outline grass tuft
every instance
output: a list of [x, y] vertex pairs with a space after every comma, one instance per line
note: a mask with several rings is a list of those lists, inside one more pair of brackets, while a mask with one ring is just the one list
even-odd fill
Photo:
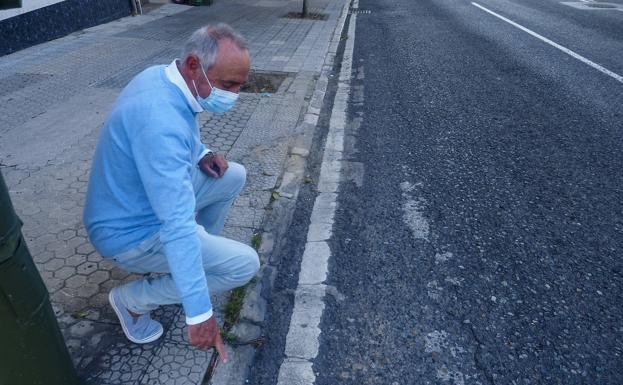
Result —
[[236, 288], [231, 291], [229, 298], [224, 310], [224, 329], [229, 330], [239, 320], [245, 294], [246, 290], [246, 285], [241, 287]]
[[238, 338], [236, 334], [223, 330], [221, 330], [221, 337], [225, 343], [232, 344], [238, 340]]
[[258, 232], [259, 233], [254, 233], [251, 238], [251, 245], [257, 252], [260, 249], [262, 241], [262, 234]]

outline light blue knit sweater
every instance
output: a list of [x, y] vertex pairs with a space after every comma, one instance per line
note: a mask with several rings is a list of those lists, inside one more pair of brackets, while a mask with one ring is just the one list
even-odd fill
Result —
[[196, 223], [194, 218], [195, 202], [191, 173], [205, 148], [200, 140], [195, 115], [180, 89], [167, 78], [163, 66], [155, 66], [144, 71], [134, 78], [123, 91], [117, 100], [100, 135], [92, 167], [83, 219], [90, 239], [97, 250], [104, 256], [110, 257], [133, 248], [143, 240], [159, 232], [170, 267], [172, 276], [181, 295], [186, 316], [191, 317], [208, 312], [212, 309], [206, 280], [201, 261], [200, 243], [196, 233]]

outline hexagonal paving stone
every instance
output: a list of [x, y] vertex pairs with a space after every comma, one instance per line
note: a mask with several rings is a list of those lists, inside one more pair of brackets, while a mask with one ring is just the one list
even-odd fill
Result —
[[51, 278], [43, 278], [44, 283], [49, 292], [53, 293], [60, 289], [64, 286], [64, 280], [62, 279], [50, 277]]
[[111, 270], [110, 271], [110, 275], [112, 279], [118, 280], [122, 280], [126, 278], [131, 274], [117, 267], [115, 267]]
[[48, 251], [55, 251], [65, 246], [65, 242], [64, 241], [56, 240], [55, 241], [51, 241], [47, 243], [46, 242], [45, 249]]
[[75, 249], [74, 247], [70, 247], [65, 244], [61, 246], [54, 249], [55, 256], [59, 258], [67, 258], [72, 256], [75, 255]]
[[49, 261], [54, 257], [54, 253], [49, 251], [45, 251], [45, 252], [38, 253], [36, 254], [32, 254], [33, 258], [33, 259], [36, 263], [41, 265]]
[[77, 267], [77, 273], [80, 274], [87, 275], [97, 270], [98, 268], [98, 264], [93, 262], [85, 262]]
[[87, 283], [79, 287], [79, 290], [76, 291], [76, 295], [83, 298], [89, 298], [99, 292], [99, 285], [91, 283]]
[[[161, 350], [157, 356], [153, 359], [149, 368], [147, 369], [145, 377], [142, 379], [141, 384], [162, 383], [160, 384], [179, 383], [186, 384], [199, 383], [212, 353], [211, 351], [202, 351], [188, 348], [186, 344], [180, 345], [173, 343], [169, 343], [162, 346]], [[180, 361], [179, 357], [183, 358]], [[181, 371], [182, 367], [185, 370]]]
[[95, 284], [99, 284], [109, 279], [110, 275], [108, 271], [102, 270], [97, 270], [92, 273], [88, 275], [87, 282]]
[[68, 266], [63, 266], [63, 267], [54, 272], [54, 277], [63, 280], [65, 280], [70, 277], [76, 273], [76, 269], [74, 267]]
[[43, 264], [43, 269], [49, 271], [55, 271], [59, 269], [65, 265], [63, 259], [58, 258], [54, 258]]
[[65, 281], [65, 286], [69, 288], [76, 288], [80, 287], [86, 283], [86, 276], [80, 275], [74, 275]]
[[60, 240], [68, 240], [76, 236], [76, 231], [72, 229], [67, 229], [69, 230], [65, 230], [58, 234], [57, 237]]
[[100, 263], [98, 262], [102, 261], [102, 257], [95, 251], [90, 253], [89, 253], [87, 257], [87, 260], [91, 262], [95, 262]]
[[110, 279], [105, 281], [100, 284], [100, 292], [108, 292], [113, 288], [119, 285], [119, 283], [118, 281], [113, 279]]
[[[102, 291], [101, 285], [99, 290], [99, 292], [94, 295], [90, 298], [90, 302], [91, 306], [97, 307], [99, 308], [103, 306], [108, 306], [108, 291], [104, 292], [100, 292]], [[111, 319], [110, 321], [112, 322], [115, 320]], [[105, 317], [103, 317], [98, 320], [101, 320]]]
[[94, 251], [95, 251], [94, 247], [88, 242], [85, 242], [76, 248], [76, 252], [77, 254], [88, 255]]
[[85, 238], [77, 236], [76, 237], [71, 239], [67, 241], [67, 247], [69, 247], [73, 249], [74, 251], [79, 247], [88, 242]]
[[115, 265], [112, 261], [102, 258], [101, 257], [98, 263], [98, 267], [101, 269], [108, 270], [114, 269]]
[[85, 262], [86, 262], [86, 257], [82, 255], [73, 255], [65, 259], [65, 264], [68, 266], [77, 266]]

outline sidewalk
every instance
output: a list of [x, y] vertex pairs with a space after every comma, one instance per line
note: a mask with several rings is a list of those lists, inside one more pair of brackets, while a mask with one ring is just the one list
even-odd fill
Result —
[[[282, 18], [286, 13], [299, 10], [302, 2], [283, 0], [218, 1], [211, 7], [192, 7], [169, 4], [161, 6], [142, 16], [126, 18], [92, 28], [0, 58], [0, 166], [18, 214], [24, 223], [23, 232], [34, 259], [46, 284], [68, 346], [80, 375], [90, 384], [201, 384], [212, 353], [194, 349], [188, 344], [183, 314], [179, 306], [164, 307], [153, 315], [165, 326], [165, 336], [153, 344], [135, 345], [126, 340], [107, 301], [107, 294], [111, 288], [136, 278], [116, 268], [97, 254], [87, 239], [81, 218], [91, 161], [99, 131], [116, 96], [133, 76], [150, 65], [170, 63], [179, 53], [182, 44], [195, 29], [208, 23], [227, 22], [245, 36], [249, 43], [253, 71], [277, 73], [283, 81], [275, 93], [243, 93], [233, 111], [222, 116], [200, 115], [201, 136], [206, 146], [246, 166], [248, 174], [247, 184], [228, 218], [224, 235], [250, 244], [254, 233], [261, 232], [273, 191], [278, 187], [289, 149], [303, 130], [313, 131], [313, 125], [303, 119], [308, 111], [316, 114], [324, 92], [316, 88], [331, 41], [347, 7], [347, 0], [310, 0], [312, 11], [328, 14], [328, 20], [305, 20]], [[260, 332], [256, 325], [263, 320], [263, 300], [252, 301], [248, 298], [242, 313], [255, 336]], [[220, 318], [227, 295], [221, 295], [213, 301]], [[256, 289], [250, 297], [260, 297]]]

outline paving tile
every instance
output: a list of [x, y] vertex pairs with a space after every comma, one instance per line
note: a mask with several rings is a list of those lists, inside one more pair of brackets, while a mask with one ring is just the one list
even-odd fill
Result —
[[179, 344], [170, 342], [161, 347], [159, 356], [155, 358], [145, 372], [145, 374], [138, 383], [147, 385], [152, 384], [156, 385], [165, 384], [185, 385], [188, 384], [200, 384], [203, 378], [208, 363], [212, 355], [212, 351], [203, 351], [192, 348], [185, 344]]

